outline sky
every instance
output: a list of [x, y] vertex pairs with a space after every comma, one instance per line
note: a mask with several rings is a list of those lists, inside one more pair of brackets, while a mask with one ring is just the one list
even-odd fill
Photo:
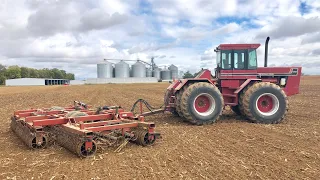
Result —
[[320, 74], [320, 0], [275, 0], [271, 1], [261, 0], [140, 0], [97, 0], [93, 1], [83, 0], [0, 0], [0, 63], [7, 66], [16, 65], [37, 68], [59, 68], [75, 74], [76, 79], [93, 78], [97, 77], [97, 63], [101, 63], [104, 58], [111, 59], [138, 59], [150, 62], [151, 57], [155, 57], [155, 61], [159, 66], [163, 67], [173, 64], [183, 71], [189, 70], [193, 73], [205, 68], [213, 70], [216, 66], [214, 49], [221, 43], [260, 43], [261, 45], [258, 50], [258, 65], [263, 67], [264, 53], [264, 45], [266, 37], [270, 36], [269, 49], [269, 66], [302, 66], [305, 74]]

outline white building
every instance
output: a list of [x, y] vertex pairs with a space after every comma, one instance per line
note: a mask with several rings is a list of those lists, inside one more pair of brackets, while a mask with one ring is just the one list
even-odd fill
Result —
[[157, 83], [158, 81], [159, 80], [155, 77], [145, 77], [141, 78], [137, 77], [129, 77], [127, 78], [91, 78], [87, 79], [85, 84], [105, 84], [112, 83], [116, 84], [131, 83]]
[[20, 78], [18, 79], [7, 79], [5, 83], [7, 87], [8, 86], [37, 86], [54, 85], [59, 85], [70, 84], [70, 80], [64, 79], [53, 79], [35, 78]]

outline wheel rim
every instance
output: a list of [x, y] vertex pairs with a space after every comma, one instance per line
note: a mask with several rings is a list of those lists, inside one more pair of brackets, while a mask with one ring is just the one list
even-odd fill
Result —
[[206, 116], [210, 115], [215, 109], [215, 101], [213, 97], [209, 94], [206, 93], [202, 93], [197, 96], [194, 101], [193, 104], [195, 110], [199, 115]]
[[97, 150], [96, 143], [94, 141], [90, 141], [90, 147], [88, 147], [86, 146], [86, 142], [82, 142], [79, 147], [79, 155], [83, 157], [87, 157], [93, 155], [96, 151]]
[[267, 116], [270, 116], [275, 114], [279, 109], [279, 101], [277, 97], [273, 94], [269, 93], [265, 93], [261, 95], [257, 98], [256, 104], [256, 108], [260, 114]]
[[44, 136], [40, 137], [37, 137], [39, 138], [35, 137], [33, 138], [31, 144], [32, 148], [36, 149], [40, 149], [45, 147], [47, 144], [47, 138]]
[[154, 144], [155, 140], [155, 139], [154, 135], [150, 135], [149, 133], [146, 133], [144, 137], [144, 141], [147, 145], [151, 145]]

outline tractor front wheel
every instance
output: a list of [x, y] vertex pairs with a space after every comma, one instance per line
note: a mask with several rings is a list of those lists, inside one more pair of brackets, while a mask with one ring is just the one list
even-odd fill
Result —
[[287, 97], [283, 90], [277, 85], [272, 83], [266, 82], [259, 82], [261, 83], [256, 83], [250, 87], [245, 91], [243, 95], [242, 102], [244, 113], [251, 121], [256, 123], [271, 124], [275, 124], [281, 122], [284, 118], [288, 110], [288, 102]]
[[187, 87], [184, 91], [181, 97], [180, 108], [184, 118], [193, 124], [199, 125], [210, 124], [214, 122], [221, 116], [224, 105], [222, 96], [218, 88], [212, 84], [203, 82], [198, 82], [200, 83], [195, 83]]

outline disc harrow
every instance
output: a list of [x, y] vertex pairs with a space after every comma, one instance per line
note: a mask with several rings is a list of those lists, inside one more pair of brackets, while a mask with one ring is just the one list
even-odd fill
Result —
[[[120, 106], [104, 106], [94, 109], [82, 102], [74, 101], [74, 105], [66, 107], [56, 107], [15, 111], [11, 119], [11, 129], [29, 148], [36, 149], [45, 148], [55, 143], [67, 149], [80, 157], [86, 157], [94, 155], [100, 147], [112, 146], [124, 142], [134, 142], [137, 144], [144, 146], [153, 145], [156, 139], [160, 137], [160, 133], [155, 132], [155, 124], [152, 122], [145, 122], [143, 115], [134, 115], [133, 112], [127, 112]], [[122, 149], [124, 145], [123, 145], [118, 149]]]

